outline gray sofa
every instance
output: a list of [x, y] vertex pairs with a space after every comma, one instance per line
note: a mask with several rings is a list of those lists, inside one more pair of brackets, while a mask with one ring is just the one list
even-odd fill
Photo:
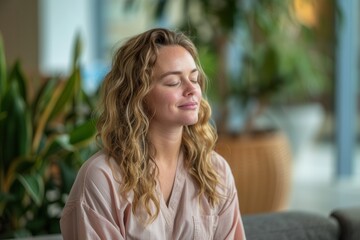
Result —
[[337, 209], [330, 213], [329, 216], [325, 216], [313, 213], [296, 211], [286, 211], [282, 212], [247, 215], [243, 216], [243, 221], [247, 240], [360, 240], [360, 206], [351, 208]]
[[[273, 213], [250, 215], [243, 215], [242, 217], [247, 240], [360, 240], [360, 206], [354, 208], [338, 209], [332, 212], [328, 217], [317, 214], [305, 212], [300, 212], [290, 211]], [[62, 240], [61, 235], [51, 235], [47, 236], [37, 237], [22, 239], [25, 240]]]

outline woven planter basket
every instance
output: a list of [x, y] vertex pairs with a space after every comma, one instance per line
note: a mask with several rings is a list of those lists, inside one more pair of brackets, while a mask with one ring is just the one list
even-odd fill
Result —
[[286, 209], [290, 192], [291, 180], [291, 153], [287, 138], [281, 132], [271, 132], [269, 133], [236, 137], [230, 137], [220, 136], [215, 150], [227, 160], [232, 170], [235, 179], [240, 205], [241, 214], [252, 214], [257, 213], [278, 211]]

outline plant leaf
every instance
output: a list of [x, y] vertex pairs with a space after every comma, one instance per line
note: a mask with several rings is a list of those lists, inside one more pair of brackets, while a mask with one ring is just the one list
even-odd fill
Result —
[[17, 60], [11, 70], [10, 75], [8, 80], [11, 81], [9, 82], [15, 81], [18, 83], [18, 87], [20, 95], [23, 99], [26, 104], [27, 102], [27, 82], [21, 69], [20, 62], [18, 61]]
[[54, 77], [47, 80], [44, 83], [39, 90], [35, 95], [35, 99], [33, 103], [32, 109], [35, 125], [37, 121], [37, 120], [48, 104], [50, 100], [51, 99], [56, 87], [57, 82], [58, 84], [59, 79]]
[[60, 83], [55, 89], [52, 93], [51, 97], [46, 107], [42, 113], [39, 117], [33, 140], [32, 148], [32, 152], [37, 152], [39, 147], [40, 142], [44, 132], [44, 130], [49, 120], [49, 117], [55, 105], [58, 101], [62, 93], [64, 88], [64, 85], [61, 81]]
[[19, 174], [17, 177], [24, 187], [26, 191], [30, 196], [33, 200], [37, 206], [41, 206], [44, 195], [44, 183], [42, 178], [39, 174], [31, 175], [25, 175]]
[[80, 34], [79, 32], [76, 34], [75, 43], [73, 47], [73, 63], [72, 61], [73, 67], [73, 71], [75, 71], [76, 67], [77, 69], [80, 63], [80, 58], [82, 50], [82, 43]]
[[17, 177], [18, 174], [21, 173], [23, 174], [31, 172], [34, 166], [34, 159], [30, 158], [24, 158], [20, 157], [12, 160], [10, 165], [6, 170], [6, 174], [4, 178], [3, 189], [3, 191], [8, 192], [13, 188], [13, 184], [15, 183], [16, 185], [16, 181], [14, 181]]
[[74, 151], [75, 149], [70, 143], [69, 139], [70, 139], [69, 135], [65, 134], [61, 135], [60, 135], [55, 138], [54, 139], [49, 145], [44, 153], [44, 157], [46, 160], [50, 156], [54, 154], [57, 154], [59, 151], [64, 150], [70, 152]]
[[73, 72], [69, 79], [66, 81], [65, 86], [61, 94], [52, 110], [49, 119], [52, 119], [62, 112], [66, 105], [72, 97], [74, 93], [75, 85], [76, 87], [76, 82], [78, 77], [76, 73], [77, 72]]
[[96, 133], [96, 128], [95, 123], [93, 119], [90, 119], [78, 126], [70, 133], [70, 143], [74, 145], [78, 145], [81, 144], [86, 143], [89, 141], [93, 140], [94, 137]]
[[6, 84], [6, 63], [5, 52], [3, 42], [3, 40], [0, 34], [0, 109], [1, 107], [1, 101], [2, 97], [5, 93], [7, 87]]
[[18, 82], [12, 81], [7, 92], [4, 97], [3, 106], [2, 105], [3, 110], [6, 114], [6, 119], [0, 122], [0, 138], [1, 142], [0, 149], [2, 165], [6, 170], [7, 167], [13, 159], [17, 157], [22, 155], [26, 155], [29, 151], [31, 142], [31, 125], [28, 113], [24, 99], [20, 96], [18, 86]]

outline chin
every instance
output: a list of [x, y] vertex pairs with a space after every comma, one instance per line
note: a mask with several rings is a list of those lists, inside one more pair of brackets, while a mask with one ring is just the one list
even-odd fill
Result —
[[198, 119], [193, 119], [195, 120], [187, 121], [182, 125], [187, 126], [195, 125], [198, 121]]

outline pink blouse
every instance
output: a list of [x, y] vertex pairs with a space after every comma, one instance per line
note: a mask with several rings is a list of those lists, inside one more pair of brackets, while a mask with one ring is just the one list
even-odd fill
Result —
[[128, 193], [126, 197], [118, 194], [119, 185], [115, 180], [111, 169], [103, 152], [99, 152], [88, 160], [81, 168], [69, 196], [60, 221], [61, 231], [65, 240], [72, 239], [157, 239], [213, 239], [220, 240], [224, 239], [239, 240], [245, 239], [244, 231], [240, 214], [236, 189], [231, 171], [227, 163], [221, 156], [214, 152], [212, 158], [214, 166], [226, 187], [221, 193], [228, 197], [221, 200], [220, 204], [212, 209], [205, 196], [197, 197], [198, 189], [197, 185], [184, 167], [182, 157], [179, 159], [172, 191], [168, 205], [164, 201], [158, 183], [157, 191], [160, 201], [160, 212], [155, 221], [145, 227], [132, 212], [132, 194]]

